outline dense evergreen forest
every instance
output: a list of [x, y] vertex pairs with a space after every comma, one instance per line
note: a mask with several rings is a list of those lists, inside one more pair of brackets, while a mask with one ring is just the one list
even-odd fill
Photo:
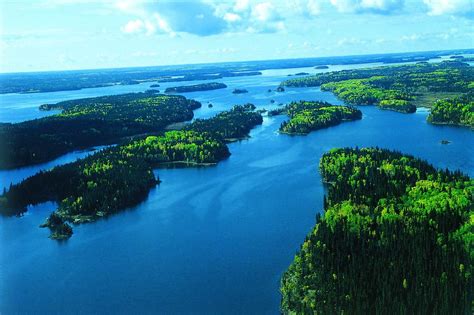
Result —
[[269, 115], [272, 116], [286, 111], [286, 112], [290, 119], [289, 121], [284, 121], [280, 127], [280, 132], [290, 134], [307, 134], [312, 131], [337, 125], [344, 121], [358, 120], [362, 118], [362, 114], [360, 110], [347, 106], [338, 106], [332, 105], [326, 102], [316, 101], [302, 101], [298, 102], [292, 102], [284, 108], [278, 109], [270, 112]]
[[261, 114], [255, 111], [256, 107], [252, 104], [247, 104], [245, 105], [236, 105], [231, 110], [222, 112], [211, 118], [207, 119], [197, 119], [185, 128], [187, 130], [193, 130], [199, 132], [207, 132], [211, 134], [215, 137], [224, 141], [233, 141], [247, 137], [250, 130], [257, 125], [261, 124], [263, 121]]
[[466, 95], [456, 98], [437, 100], [434, 104], [428, 117], [428, 121], [435, 124], [448, 124], [453, 125], [468, 126], [474, 129], [474, 94], [471, 93]]
[[192, 92], [203, 91], [219, 89], [227, 88], [227, 85], [223, 83], [209, 82], [211, 83], [205, 83], [192, 85], [182, 86], [172, 87], [166, 88], [165, 93], [179, 93]]
[[474, 256], [474, 181], [461, 173], [437, 170], [426, 162], [408, 155], [377, 148], [361, 149], [334, 149], [323, 155], [320, 164], [321, 175], [328, 186], [328, 195], [324, 203], [325, 213], [317, 218], [316, 226], [306, 239], [291, 265], [282, 278], [281, 287], [282, 298], [281, 305], [283, 313], [292, 314], [471, 314], [473, 298], [472, 260]]
[[49, 104], [40, 106], [42, 110], [63, 109], [62, 113], [44, 118], [13, 124], [0, 124], [0, 169], [19, 167], [48, 161], [68, 152], [93, 146], [114, 143], [125, 137], [146, 133], [163, 131], [166, 126], [172, 123], [186, 121], [193, 118], [193, 110], [202, 106], [199, 102], [179, 96], [160, 95], [150, 92], [148, 93], [136, 93], [83, 99], [61, 102], [53, 105]]
[[462, 95], [474, 90], [474, 68], [463, 62], [453, 60], [436, 63], [421, 62], [416, 64], [360, 69], [339, 71], [319, 74], [307, 77], [288, 80], [282, 83], [283, 86], [296, 87], [321, 86], [321, 90], [331, 91], [348, 104], [357, 105], [365, 105], [374, 104], [383, 109], [387, 109], [405, 113], [412, 113], [416, 111], [416, 105], [431, 107], [436, 99], [443, 99], [447, 96]]
[[158, 136], [151, 136], [102, 150], [90, 156], [75, 162], [56, 167], [46, 172], [40, 172], [16, 185], [11, 185], [0, 198], [0, 213], [6, 215], [19, 215], [25, 212], [28, 205], [52, 200], [58, 202], [58, 208], [46, 221], [43, 226], [51, 229], [51, 238], [64, 239], [72, 236], [72, 228], [68, 223], [81, 223], [93, 221], [139, 203], [148, 195], [149, 190], [159, 182], [152, 171], [153, 167], [166, 166], [173, 162], [189, 166], [214, 164], [230, 155], [228, 148], [224, 141], [225, 136], [243, 137], [256, 125], [261, 123], [263, 117], [254, 111], [255, 107], [249, 104], [244, 106], [236, 106], [228, 112], [224, 112], [207, 120], [198, 120], [181, 131], [170, 131]]

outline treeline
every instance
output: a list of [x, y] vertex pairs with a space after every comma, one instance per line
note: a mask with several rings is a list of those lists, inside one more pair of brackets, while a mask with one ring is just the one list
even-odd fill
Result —
[[227, 85], [223, 83], [211, 82], [209, 83], [205, 83], [192, 85], [182, 86], [172, 87], [166, 88], [165, 93], [181, 93], [190, 92], [203, 91], [219, 89], [227, 88]]
[[[377, 105], [381, 108], [407, 113], [416, 112], [415, 102], [422, 100], [423, 96], [435, 93], [467, 93], [473, 89], [472, 82], [474, 78], [474, 69], [466, 63], [455, 61], [445, 61], [438, 63], [421, 62], [417, 64], [337, 71], [336, 72], [322, 73], [309, 77], [293, 79], [282, 82], [283, 86], [297, 87], [320, 86], [322, 90], [331, 91], [348, 104], [357, 105], [365, 105], [372, 104]], [[433, 104], [421, 104], [427, 106]]]
[[403, 92], [391, 89], [386, 89], [370, 85], [371, 79], [354, 79], [352, 80], [348, 80], [328, 83], [321, 85], [321, 91], [330, 91], [348, 104], [355, 105], [370, 105], [374, 104], [379, 105], [380, 108], [406, 113], [412, 113], [416, 111], [416, 106], [409, 102], [413, 97]]
[[202, 106], [199, 102], [179, 96], [160, 95], [152, 93], [131, 93], [120, 95], [98, 97], [68, 101], [41, 106], [42, 110], [63, 109], [62, 113], [56, 115], [15, 124], [0, 124], [0, 169], [20, 167], [48, 161], [68, 152], [93, 146], [114, 143], [125, 137], [146, 133], [163, 131], [166, 126], [172, 123], [186, 121], [193, 118], [193, 110]]
[[178, 77], [164, 77], [157, 80], [159, 82], [180, 82], [184, 81], [205, 80], [214, 80], [223, 78], [228, 77], [253, 76], [259, 75], [263, 74], [259, 71], [250, 71], [232, 72], [224, 71], [219, 73], [215, 73], [191, 74], [185, 75]]
[[[102, 150], [86, 158], [39, 173], [5, 190], [0, 199], [0, 213], [6, 215], [19, 215], [25, 212], [28, 206], [52, 200], [58, 202], [58, 209], [47, 220], [43, 226], [51, 228], [51, 238], [64, 239], [72, 236], [72, 230], [68, 223], [81, 223], [93, 221], [139, 203], [148, 195], [149, 190], [160, 182], [153, 172], [153, 168], [171, 163], [178, 163], [190, 166], [199, 165], [212, 165], [229, 156], [230, 152], [221, 135], [231, 134], [236, 136], [248, 131], [261, 121], [261, 115], [253, 112], [253, 105], [234, 107], [228, 115], [221, 113], [222, 119], [213, 118], [201, 121], [194, 127], [191, 123], [189, 130], [169, 131], [160, 136], [150, 136], [124, 144]], [[260, 120], [246, 119], [257, 114]], [[242, 119], [245, 119], [245, 127], [242, 127]], [[205, 126], [209, 127], [209, 131], [201, 129]]]
[[197, 119], [191, 124], [186, 127], [187, 130], [193, 130], [199, 132], [207, 132], [220, 139], [225, 140], [234, 140], [246, 137], [252, 128], [262, 123], [263, 119], [260, 113], [254, 111], [256, 107], [252, 104], [247, 104], [243, 105], [236, 105], [231, 110], [222, 112], [211, 118], [207, 119]]
[[456, 98], [437, 100], [434, 104], [428, 117], [428, 122], [436, 124], [447, 124], [464, 126], [468, 126], [474, 129], [474, 98], [473, 94], [467, 94], [467, 95]]
[[323, 179], [328, 183], [329, 193], [324, 202], [325, 214], [317, 217], [316, 226], [306, 239], [291, 265], [282, 278], [281, 287], [282, 299], [281, 306], [283, 313], [310, 314], [471, 314], [473, 297], [472, 269], [474, 229], [474, 181], [459, 172], [441, 171], [421, 160], [395, 152], [376, 148], [364, 149], [346, 149], [333, 149], [320, 160], [320, 168]]
[[[299, 102], [293, 102], [286, 106], [285, 110], [290, 119], [289, 121], [284, 121], [280, 127], [280, 132], [290, 134], [307, 134], [312, 131], [337, 125], [344, 121], [358, 120], [362, 118], [362, 114], [360, 110], [347, 106], [338, 106], [332, 105], [326, 102], [314, 101], [301, 101]], [[269, 114], [274, 115], [283, 112], [283, 110], [278, 110], [276, 111]]]

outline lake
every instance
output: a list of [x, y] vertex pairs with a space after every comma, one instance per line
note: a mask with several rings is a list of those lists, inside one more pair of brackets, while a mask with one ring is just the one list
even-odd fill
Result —
[[[356, 146], [376, 146], [397, 150], [418, 156], [441, 168], [459, 169], [474, 177], [474, 139], [472, 131], [467, 128], [429, 125], [426, 121], [428, 110], [420, 109], [413, 115], [380, 110], [372, 106], [360, 106], [364, 119], [300, 136], [279, 135], [277, 131], [285, 116], [265, 117], [263, 125], [251, 130], [251, 139], [230, 144], [231, 157], [214, 167], [163, 169], [154, 171], [163, 182], [150, 192], [147, 200], [133, 208], [97, 222], [74, 227], [74, 236], [65, 243], [48, 240], [49, 230], [37, 228], [55, 207], [55, 203], [46, 203], [33, 207], [21, 218], [0, 218], [0, 313], [86, 313], [261, 314], [278, 314], [280, 297], [278, 290], [280, 277], [289, 265], [303, 240], [314, 224], [316, 214], [322, 211], [324, 189], [318, 170], [318, 163], [322, 154], [335, 147]], [[209, 117], [236, 104], [252, 102], [259, 108], [274, 108], [294, 100], [324, 100], [336, 104], [342, 104], [332, 94], [315, 89], [288, 89], [282, 93], [272, 92], [287, 75], [306, 70], [302, 69], [265, 70], [262, 76], [227, 78], [215, 81], [228, 84], [228, 89], [182, 94], [203, 102], [203, 107], [195, 111], [196, 118]], [[73, 91], [22, 95], [14, 94], [0, 96], [2, 106], [0, 117], [1, 122], [21, 121], [52, 113], [36, 111], [38, 105], [67, 99], [146, 90], [151, 83], [131, 86], [121, 86]], [[75, 152], [44, 165], [0, 172], [4, 186], [44, 169], [81, 157], [88, 152]], [[250, 93], [237, 95], [231, 93], [234, 88], [246, 88]], [[184, 83], [163, 83], [159, 90]], [[452, 142], [447, 145], [439, 144], [443, 138]], [[351, 65], [343, 68], [363, 67], [368, 65]]]

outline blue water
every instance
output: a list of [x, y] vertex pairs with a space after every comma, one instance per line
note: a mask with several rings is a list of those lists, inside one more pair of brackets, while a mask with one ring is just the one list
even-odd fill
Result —
[[[363, 119], [301, 136], [293, 137], [276, 133], [285, 116], [265, 118], [263, 125], [252, 130], [250, 139], [228, 145], [233, 155], [215, 167], [180, 169], [159, 169], [155, 171], [163, 182], [149, 193], [148, 199], [136, 207], [100, 221], [75, 227], [73, 237], [65, 243], [48, 240], [48, 231], [37, 227], [56, 206], [51, 202], [30, 208], [23, 218], [0, 218], [0, 313], [59, 313], [83, 313], [246, 314], [278, 314], [279, 300], [279, 279], [315, 222], [315, 217], [322, 209], [323, 187], [317, 169], [319, 157], [333, 147], [354, 146], [377, 146], [398, 150], [424, 158], [438, 167], [458, 168], [474, 177], [474, 133], [468, 129], [426, 124], [427, 109], [410, 115], [380, 110], [369, 106], [362, 107]], [[268, 88], [274, 89], [286, 74], [265, 74], [259, 77], [231, 78], [224, 81], [230, 89], [185, 94], [203, 102], [205, 106], [195, 112], [197, 117], [207, 117], [238, 103], [250, 101], [260, 108], [271, 108], [270, 99], [280, 102], [302, 99], [319, 99], [341, 104], [332, 94], [313, 89], [290, 89], [283, 93], [267, 92]], [[235, 87], [246, 87], [248, 94], [234, 95], [229, 92]], [[443, 138], [452, 141], [449, 145], [439, 144]], [[208, 101], [214, 104], [213, 108], [206, 107]], [[37, 95], [46, 99], [49, 95]]]

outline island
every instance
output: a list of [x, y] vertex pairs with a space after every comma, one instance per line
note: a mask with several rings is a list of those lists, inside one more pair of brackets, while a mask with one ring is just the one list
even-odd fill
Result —
[[285, 91], [284, 87], [280, 86], [278, 88], [277, 86], [276, 92], [284, 92]]
[[345, 121], [350, 121], [362, 119], [362, 112], [354, 107], [346, 106], [338, 106], [332, 105], [326, 102], [314, 101], [301, 101], [299, 102], [293, 102], [283, 108], [272, 111], [269, 115], [272, 116], [286, 112], [290, 119], [291, 120], [282, 122], [279, 130], [282, 133], [293, 135], [305, 135], [312, 131], [337, 125]]
[[40, 106], [42, 110], [61, 109], [62, 113], [42, 118], [13, 124], [9, 123], [0, 124], [0, 169], [15, 168], [49, 161], [66, 153], [95, 146], [116, 143], [127, 137], [143, 134], [163, 131], [165, 127], [173, 123], [186, 121], [193, 118], [193, 110], [201, 107], [201, 103], [181, 96], [160, 95], [153, 93], [131, 93], [125, 94], [90, 98], [66, 101], [55, 104], [47, 104]]
[[324, 199], [324, 214], [317, 216], [315, 227], [308, 235], [291, 265], [281, 279], [281, 308], [283, 314], [470, 314], [472, 295], [473, 250], [472, 241], [474, 226], [474, 180], [457, 171], [437, 170], [425, 161], [398, 152], [375, 148], [346, 148], [332, 150], [322, 156], [320, 169], [323, 180], [327, 184], [328, 194]]
[[474, 129], [474, 94], [468, 94], [463, 96], [455, 98], [438, 100], [435, 102], [427, 119], [429, 123], [438, 124], [444, 124], [462, 126], [466, 126]]
[[302, 87], [312, 87], [320, 86], [322, 91], [330, 91], [348, 104], [355, 105], [376, 105], [380, 108], [405, 113], [414, 113], [417, 107], [432, 107], [436, 101], [440, 99], [460, 97], [473, 91], [474, 68], [463, 62], [454, 60], [435, 63], [424, 62], [415, 64], [395, 66], [388, 66], [372, 68], [348, 70], [322, 73], [302, 78], [293, 79], [282, 82], [281, 86]]
[[221, 79], [227, 77], [253, 76], [261, 75], [262, 73], [259, 71], [244, 71], [234, 72], [225, 71], [218, 73], [213, 73], [191, 74], [186, 74], [182, 76], [177, 76], [169, 77], [169, 76], [158, 79], [158, 82], [180, 82], [184, 81], [207, 80], [212, 80]]
[[238, 88], [234, 89], [232, 93], [235, 94], [241, 94], [248, 93], [248, 90], [244, 89], [236, 89]]
[[44, 228], [48, 227], [51, 232], [49, 238], [57, 240], [66, 240], [70, 238], [73, 234], [73, 230], [71, 226], [66, 222], [55, 212], [50, 214], [50, 215], [43, 224], [40, 225], [40, 227]]
[[156, 88], [160, 87], [160, 84], [154, 84], [150, 85], [150, 88]]
[[235, 106], [230, 111], [221, 113], [211, 119], [199, 119], [179, 131], [169, 131], [160, 135], [148, 136], [105, 149], [77, 161], [56, 167], [48, 171], [41, 171], [17, 184], [10, 186], [0, 197], [0, 214], [9, 216], [22, 214], [27, 211], [27, 206], [49, 201], [58, 202], [58, 208], [46, 221], [42, 226], [50, 228], [52, 239], [67, 239], [73, 234], [69, 223], [76, 224], [92, 222], [138, 204], [146, 198], [150, 190], [160, 182], [153, 172], [154, 168], [175, 165], [188, 166], [211, 166], [228, 157], [230, 153], [226, 143], [235, 139], [247, 137], [249, 130], [263, 121], [261, 115], [255, 111], [255, 106], [248, 104], [244, 106]]
[[222, 141], [229, 142], [247, 138], [251, 129], [256, 126], [262, 124], [263, 120], [262, 115], [254, 110], [257, 108], [252, 104], [247, 104], [243, 105], [235, 105], [231, 110], [222, 112], [208, 119], [197, 119], [191, 124], [184, 129], [205, 133], [209, 133]]
[[311, 73], [303, 72], [299, 72], [293, 75], [298, 76], [303, 76], [308, 75]]
[[314, 69], [319, 69], [317, 70], [322, 69], [326, 69], [330, 68], [326, 65], [317, 65], [319, 66], [315, 66]]
[[205, 83], [192, 85], [172, 87], [166, 88], [165, 93], [181, 93], [192, 92], [203, 91], [220, 89], [227, 88], [227, 85], [223, 83], [212, 82], [210, 83]]

